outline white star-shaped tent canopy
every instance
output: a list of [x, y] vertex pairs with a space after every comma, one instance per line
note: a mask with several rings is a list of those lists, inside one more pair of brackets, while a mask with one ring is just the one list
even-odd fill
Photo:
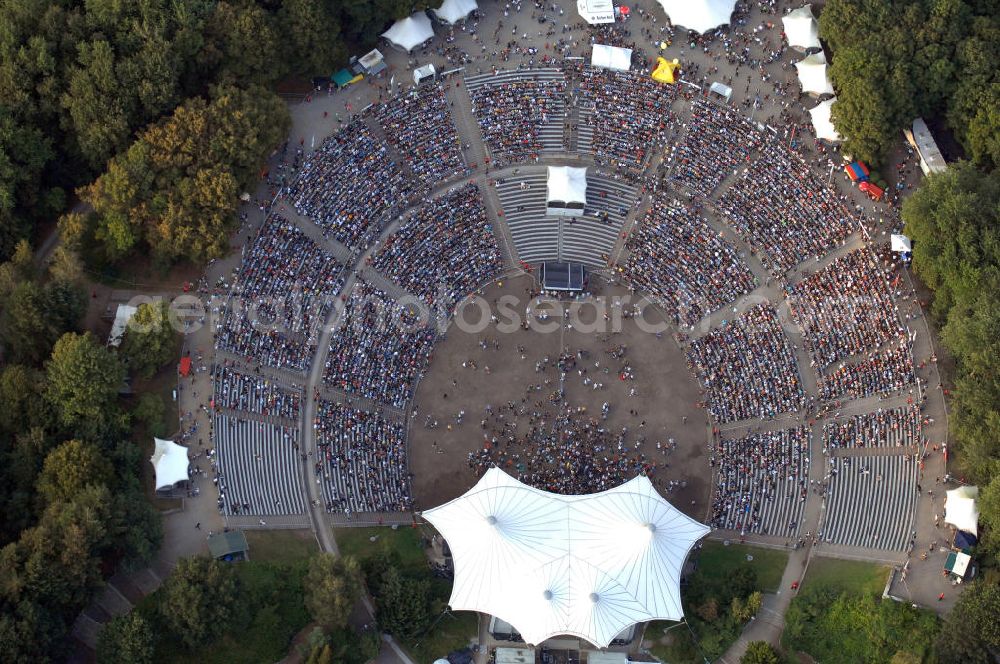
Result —
[[658, 0], [673, 25], [683, 27], [691, 31], [702, 33], [707, 32], [721, 25], [725, 25], [729, 23], [736, 4], [736, 0]]
[[827, 62], [824, 52], [820, 51], [807, 56], [795, 64], [803, 92], [819, 95], [834, 93], [834, 89], [827, 73]]
[[807, 4], [793, 11], [782, 18], [784, 30], [789, 45], [795, 48], [807, 49], [820, 47], [818, 24], [811, 10], [811, 5]]
[[596, 494], [567, 496], [550, 493], [525, 485], [497, 468], [491, 468], [471, 490], [450, 502], [422, 514], [446, 539], [454, 557], [455, 577], [450, 603], [452, 610], [470, 610], [490, 614], [514, 626], [526, 642], [537, 645], [556, 635], [573, 635], [604, 648], [629, 625], [656, 619], [679, 620], [683, 617], [679, 588], [681, 569], [690, 550], [710, 529], [680, 512], [657, 493], [648, 478], [640, 476], [616, 488]]
[[809, 110], [815, 134], [819, 139], [834, 142], [838, 142], [843, 139], [836, 130], [832, 121], [831, 114], [832, 105], [838, 100], [834, 97], [820, 103], [814, 108]]

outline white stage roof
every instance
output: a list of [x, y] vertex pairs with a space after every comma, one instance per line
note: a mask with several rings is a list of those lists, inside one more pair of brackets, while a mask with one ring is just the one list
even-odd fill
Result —
[[587, 188], [586, 173], [586, 167], [559, 167], [549, 166], [547, 182], [547, 204], [555, 201], [569, 203], [586, 203], [586, 192]]
[[430, 20], [424, 12], [417, 12], [411, 16], [395, 22], [382, 36], [395, 45], [407, 51], [411, 51], [434, 36], [432, 25]]
[[601, 24], [614, 23], [615, 19], [614, 8], [612, 0], [578, 0], [577, 5], [578, 12], [585, 21], [590, 24]]
[[599, 44], [594, 44], [592, 48], [592, 54], [591, 65], [595, 67], [599, 67], [622, 71], [628, 71], [631, 66], [632, 49], [623, 48]]
[[681, 570], [690, 549], [711, 529], [681, 513], [657, 493], [649, 479], [642, 475], [616, 488], [590, 495], [564, 496], [529, 487], [494, 466], [468, 493], [422, 514], [446, 539], [454, 557], [455, 579], [449, 604], [453, 610], [471, 610], [489, 614], [513, 625], [527, 643], [536, 645], [557, 635], [577, 636], [603, 649], [629, 625], [656, 619], [680, 620], [683, 616], [679, 586]]
[[979, 512], [976, 503], [979, 491], [977, 486], [963, 486], [946, 492], [945, 509], [945, 523], [953, 525], [959, 530], [978, 536], [977, 525]]
[[835, 142], [843, 140], [837, 132], [831, 120], [831, 107], [837, 98], [834, 97], [820, 103], [814, 108], [809, 110], [816, 136], [820, 139]]
[[782, 18], [785, 35], [790, 46], [804, 50], [812, 48], [819, 48], [821, 45], [818, 32], [818, 24], [811, 10], [811, 5], [807, 4], [802, 7], [792, 11]]
[[721, 25], [729, 24], [737, 0], [658, 0], [673, 25], [678, 26], [700, 33], [709, 31]]
[[479, 8], [476, 0], [444, 0], [443, 4], [438, 8], [432, 10], [437, 18], [445, 23], [454, 24], [464, 19], [470, 14]]
[[156, 478], [156, 490], [167, 489], [172, 487], [179, 482], [189, 480], [188, 469], [189, 465], [188, 448], [177, 444], [172, 441], [154, 438], [154, 453], [150, 460], [154, 467]]
[[819, 95], [828, 94], [834, 94], [834, 89], [827, 73], [827, 62], [824, 52], [820, 51], [807, 56], [795, 64], [803, 92]]

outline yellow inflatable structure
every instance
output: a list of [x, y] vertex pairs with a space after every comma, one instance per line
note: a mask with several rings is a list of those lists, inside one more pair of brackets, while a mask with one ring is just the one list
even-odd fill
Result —
[[657, 65], [651, 75], [653, 79], [662, 83], [673, 84], [677, 81], [675, 75], [676, 70], [680, 68], [679, 61], [676, 59], [669, 61], [662, 57], [657, 57]]

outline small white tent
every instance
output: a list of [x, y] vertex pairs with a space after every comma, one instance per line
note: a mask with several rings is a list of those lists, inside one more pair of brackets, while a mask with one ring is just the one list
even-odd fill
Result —
[[782, 18], [785, 34], [789, 45], [794, 48], [802, 50], [820, 47], [818, 24], [811, 10], [811, 5], [806, 5], [789, 13]]
[[476, 0], [444, 0], [443, 4], [438, 8], [432, 10], [436, 17], [444, 23], [453, 25], [459, 21], [464, 19], [470, 14], [478, 9], [478, 5]]
[[819, 51], [808, 56], [795, 64], [803, 92], [816, 95], [833, 94], [834, 89], [827, 73], [827, 61], [823, 52]]
[[673, 25], [680, 26], [699, 33], [703, 33], [722, 25], [728, 24], [735, 7], [736, 0], [658, 0]]
[[818, 139], [833, 142], [838, 142], [843, 139], [836, 130], [831, 119], [831, 108], [837, 97], [832, 98], [822, 102], [809, 111], [816, 136]]
[[150, 460], [155, 470], [156, 491], [172, 489], [178, 482], [189, 480], [188, 470], [189, 466], [188, 449], [169, 440], [154, 438], [154, 453]]
[[728, 103], [731, 99], [732, 95], [732, 88], [720, 82], [716, 81], [711, 83], [710, 88], [710, 93], [717, 95]]
[[586, 177], [587, 167], [559, 167], [549, 166], [547, 184], [547, 215], [573, 216], [582, 214], [585, 209], [587, 184]]
[[386, 32], [382, 33], [382, 37], [386, 38], [390, 43], [406, 51], [410, 51], [431, 39], [434, 35], [430, 19], [422, 12], [417, 12], [411, 16], [395, 22]]
[[373, 49], [359, 59], [359, 63], [369, 75], [374, 75], [379, 73], [387, 68], [384, 62], [384, 55], [377, 49]]
[[578, 12], [583, 19], [589, 24], [606, 24], [615, 22], [614, 6], [612, 0], [578, 0], [577, 6]]
[[891, 250], [894, 252], [912, 252], [912, 247], [911, 241], [908, 236], [901, 234], [891, 234]]
[[953, 525], [959, 530], [978, 536], [977, 525], [979, 513], [976, 503], [979, 491], [977, 486], [963, 486], [946, 492], [945, 509], [945, 523]]
[[592, 67], [598, 67], [622, 71], [628, 71], [631, 67], [632, 49], [611, 46], [600, 44], [593, 44], [591, 63]]
[[434, 80], [436, 76], [436, 70], [433, 64], [429, 63], [417, 68], [413, 71], [414, 85], [419, 85], [423, 82], [428, 79]]

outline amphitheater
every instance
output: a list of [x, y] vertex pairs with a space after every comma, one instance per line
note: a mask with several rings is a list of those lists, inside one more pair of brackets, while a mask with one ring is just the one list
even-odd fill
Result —
[[[713, 527], [712, 537], [786, 547], [814, 544], [844, 555], [901, 561], [915, 538], [921, 458], [928, 444], [924, 359], [916, 355], [911, 288], [876, 221], [886, 212], [831, 175], [829, 155], [800, 126], [776, 113], [762, 121], [756, 105], [710, 99], [695, 66], [677, 86], [652, 82], [639, 50], [630, 72], [592, 68], [584, 59], [556, 57], [554, 49], [542, 57], [467, 63], [434, 82], [384, 95], [362, 109], [319, 97], [298, 111], [319, 133], [293, 135], [271, 167], [261, 223], [251, 234], [227, 287], [215, 336], [211, 433], [218, 508], [228, 526], [243, 528], [412, 523], [422, 510], [463, 493], [491, 464], [499, 465], [526, 482], [564, 493], [595, 491], [645, 472], [678, 508]], [[572, 217], [546, 215], [547, 168], [551, 166], [586, 167], [587, 205]], [[540, 266], [555, 263], [583, 265], [588, 279], [583, 293], [553, 297], [540, 286]], [[516, 312], [554, 324], [548, 334], [523, 324], [507, 330], [490, 312], [506, 295]], [[622, 326], [608, 331], [597, 303], [609, 301]], [[487, 306], [486, 314], [463, 306], [471, 295]]]

